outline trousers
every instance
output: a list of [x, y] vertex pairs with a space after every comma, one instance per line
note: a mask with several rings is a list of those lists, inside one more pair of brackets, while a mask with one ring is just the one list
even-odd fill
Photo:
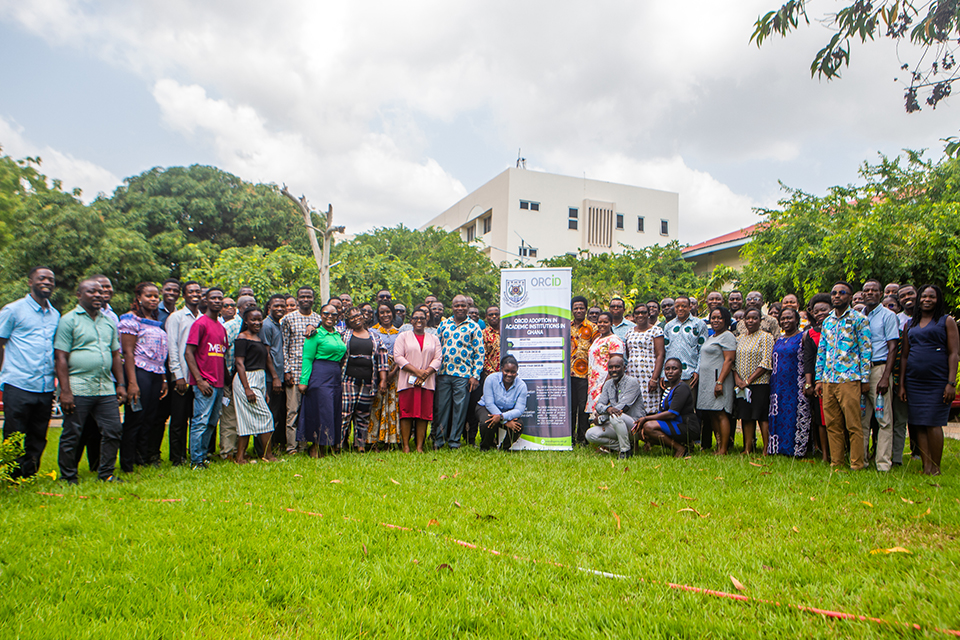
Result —
[[624, 419], [623, 415], [610, 415], [607, 424], [594, 426], [588, 429], [585, 435], [587, 442], [595, 446], [605, 446], [609, 447], [616, 446], [618, 451], [623, 452], [630, 451], [631, 447], [630, 438], [630, 429], [635, 422], [628, 416]]
[[[879, 428], [876, 446], [876, 466], [878, 471], [889, 471], [892, 464], [894, 434], [893, 433], [894, 394], [891, 386], [883, 397], [883, 411], [877, 418]], [[876, 414], [875, 409], [879, 396], [876, 391], [876, 386], [882, 377], [885, 366], [872, 366], [870, 374], [870, 390], [864, 395], [866, 407], [866, 411], [862, 413], [861, 420], [864, 443], [864, 450], [868, 452], [871, 433], [871, 418]]]
[[434, 448], [438, 449], [448, 444], [451, 449], [459, 448], [469, 400], [469, 379], [456, 376], [444, 375], [438, 375], [434, 400], [434, 416], [432, 434]]
[[823, 383], [823, 406], [830, 449], [831, 466], [843, 466], [846, 446], [846, 438], [849, 437], [850, 455], [850, 468], [854, 470], [864, 469], [864, 443], [860, 404], [861, 394], [861, 383], [857, 381], [836, 383]]
[[24, 390], [6, 383], [3, 388], [4, 416], [3, 436], [4, 440], [15, 433], [24, 433], [24, 454], [17, 458], [18, 467], [11, 474], [11, 478], [30, 477], [38, 472], [42, 455], [46, 445], [46, 437], [52, 410], [53, 392], [36, 393]]
[[[494, 448], [499, 448], [503, 450], [509, 450], [522, 434], [522, 429], [519, 433], [505, 428], [501, 422], [491, 427], [486, 425], [492, 414], [485, 406], [477, 406], [475, 412], [475, 416], [477, 420], [480, 437], [480, 450], [485, 451]], [[501, 437], [499, 431], [504, 431], [505, 435]]]
[[123, 427], [120, 421], [119, 407], [116, 395], [106, 396], [75, 396], [75, 410], [71, 413], [65, 414], [58, 449], [58, 464], [62, 478], [69, 481], [76, 480], [78, 476], [79, 448], [85, 424], [91, 416], [95, 419], [100, 433], [98, 478], [104, 481], [114, 474], [115, 465], [123, 434]]

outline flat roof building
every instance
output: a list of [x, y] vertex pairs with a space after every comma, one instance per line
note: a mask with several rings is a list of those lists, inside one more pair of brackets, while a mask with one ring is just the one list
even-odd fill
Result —
[[519, 168], [508, 168], [423, 226], [433, 226], [450, 231], [458, 231], [465, 241], [479, 243], [488, 257], [496, 264], [520, 260], [527, 263], [564, 254], [576, 254], [581, 250], [598, 253], [622, 251], [624, 245], [635, 248], [677, 240], [679, 195], [675, 193], [583, 178], [577, 178]]

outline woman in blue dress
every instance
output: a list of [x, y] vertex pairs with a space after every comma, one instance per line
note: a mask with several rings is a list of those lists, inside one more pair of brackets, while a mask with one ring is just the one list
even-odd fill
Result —
[[811, 416], [808, 398], [803, 393], [805, 378], [802, 346], [803, 334], [799, 331], [800, 317], [798, 311], [788, 307], [781, 311], [780, 319], [781, 335], [773, 345], [769, 429], [770, 436], [767, 453], [799, 457], [806, 455], [810, 434]]
[[923, 475], [939, 475], [943, 448], [943, 427], [948, 421], [951, 404], [955, 398], [959, 344], [957, 324], [954, 319], [946, 314], [943, 294], [939, 286], [926, 284], [919, 288], [912, 318], [903, 332], [899, 394], [901, 400], [907, 403], [910, 428], [915, 429], [923, 467]]

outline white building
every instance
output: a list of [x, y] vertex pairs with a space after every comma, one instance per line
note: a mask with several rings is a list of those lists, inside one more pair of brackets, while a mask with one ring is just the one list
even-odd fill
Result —
[[477, 241], [495, 264], [505, 260], [512, 263], [520, 258], [527, 262], [585, 250], [594, 253], [622, 251], [621, 244], [636, 248], [677, 240], [678, 234], [678, 194], [669, 192], [589, 179], [571, 177], [517, 168], [508, 168], [422, 227], [434, 226], [449, 231], [458, 230], [465, 241]]

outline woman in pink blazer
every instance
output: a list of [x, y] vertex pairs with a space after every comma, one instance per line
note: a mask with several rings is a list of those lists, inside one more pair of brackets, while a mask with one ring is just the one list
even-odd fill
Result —
[[427, 321], [426, 313], [421, 309], [417, 309], [412, 315], [410, 320], [413, 330], [399, 333], [394, 346], [394, 361], [401, 369], [398, 380], [398, 404], [402, 446], [405, 453], [410, 453], [409, 444], [412, 428], [415, 422], [416, 446], [417, 452], [423, 453], [423, 445], [426, 437], [427, 423], [433, 419], [433, 399], [436, 381], [436, 372], [441, 364], [441, 347], [438, 336], [425, 333]]

